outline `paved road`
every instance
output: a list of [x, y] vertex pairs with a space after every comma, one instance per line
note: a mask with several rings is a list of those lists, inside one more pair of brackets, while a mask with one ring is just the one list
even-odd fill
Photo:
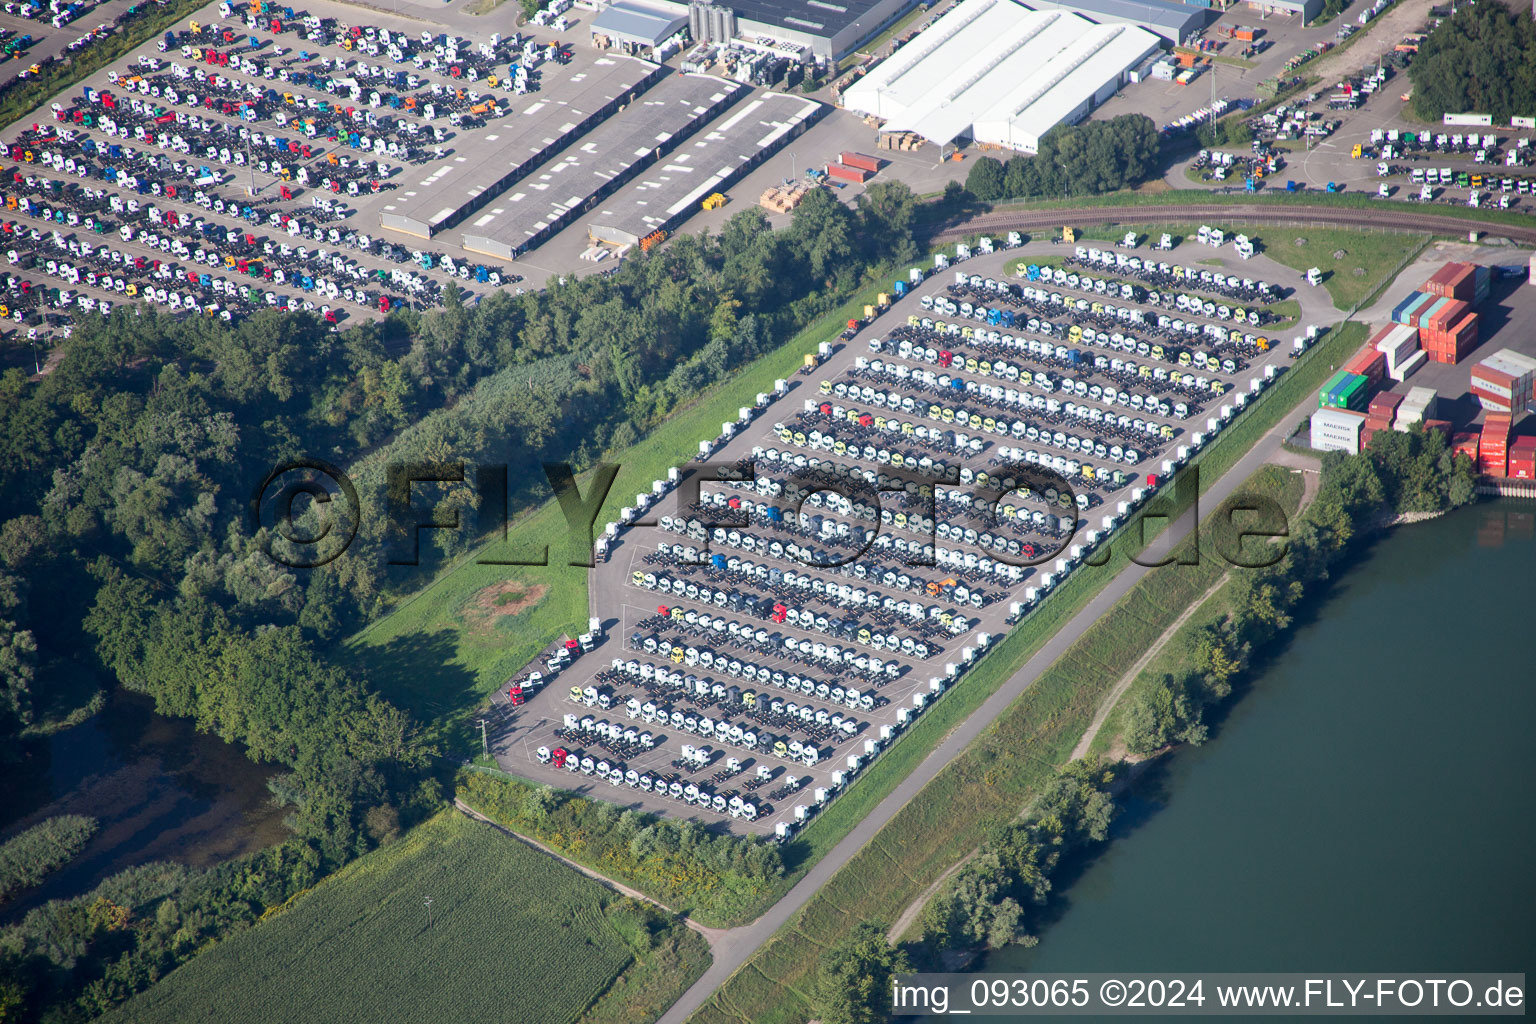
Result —
[[[810, 900], [812, 896], [948, 763], [956, 757], [1044, 672], [1081, 634], [1123, 597], [1150, 570], [1133, 564], [1120, 573], [1060, 630], [1006, 683], [955, 729], [912, 773], [794, 886], [787, 895], [756, 921], [722, 934], [714, 945], [714, 965], [660, 1018], [660, 1024], [682, 1024], [735, 972]], [[1188, 535], [1202, 507], [1213, 510], [1276, 453], [1296, 417], [1290, 413], [1217, 482], [1154, 543], [1150, 561]]]

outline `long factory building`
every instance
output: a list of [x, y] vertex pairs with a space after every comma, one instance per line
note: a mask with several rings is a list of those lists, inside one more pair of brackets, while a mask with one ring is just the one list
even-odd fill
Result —
[[407, 180], [397, 197], [382, 207], [381, 226], [425, 239], [461, 224], [573, 142], [588, 133], [668, 76], [669, 70], [650, 62], [621, 55], [605, 55], [569, 66], [546, 63], [540, 72], [544, 79], [538, 92], [515, 100], [522, 107], [497, 117], [485, 132], [462, 136], [448, 160], [406, 172], [426, 175], [418, 180]]
[[703, 200], [714, 192], [723, 191], [814, 124], [828, 110], [823, 104], [809, 99], [765, 91], [677, 148], [667, 159], [650, 167], [631, 187], [611, 197], [592, 217], [588, 232], [595, 241], [631, 246], [655, 231], [670, 231], [700, 209]]
[[1032, 10], [1014, 0], [964, 0], [846, 90], [843, 105], [883, 120], [883, 132], [913, 132], [940, 146], [964, 137], [1025, 153], [1037, 152], [1040, 138], [1055, 126], [1077, 122], [1116, 92], [1130, 73], [1161, 47], [1160, 37], [1138, 25], [1122, 23], [1099, 24], [1065, 10]]
[[517, 187], [477, 206], [478, 216], [468, 222], [461, 241], [465, 249], [510, 261], [543, 242], [666, 155], [751, 91], [744, 85], [710, 75], [670, 74], [636, 99], [619, 114], [572, 141], [546, 161], [544, 166], [517, 183]]

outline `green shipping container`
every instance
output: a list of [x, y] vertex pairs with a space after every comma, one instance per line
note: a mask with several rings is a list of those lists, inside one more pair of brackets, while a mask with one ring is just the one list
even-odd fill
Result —
[[1319, 394], [1319, 408], [1339, 407], [1331, 399], [1350, 375], [1346, 370], [1338, 370], [1325, 384]]
[[1366, 407], [1369, 390], [1369, 379], [1361, 375], [1349, 374], [1345, 383], [1340, 389], [1336, 396], [1338, 400], [1336, 407], [1357, 410], [1361, 410]]

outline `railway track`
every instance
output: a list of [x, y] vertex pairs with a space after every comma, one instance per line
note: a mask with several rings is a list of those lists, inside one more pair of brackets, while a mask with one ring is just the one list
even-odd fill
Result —
[[1216, 204], [1153, 206], [1113, 206], [1031, 211], [1001, 211], [978, 215], [962, 222], [947, 224], [929, 236], [929, 241], [937, 243], [955, 241], [978, 234], [994, 234], [1010, 231], [1035, 232], [1071, 224], [1075, 226], [1111, 224], [1159, 224], [1210, 221], [1305, 226], [1312, 225], [1422, 233], [1461, 235], [1471, 230], [1525, 244], [1536, 244], [1536, 219], [1528, 226], [1420, 212], [1402, 203], [1390, 208], [1384, 204], [1380, 211], [1318, 206], [1224, 203]]

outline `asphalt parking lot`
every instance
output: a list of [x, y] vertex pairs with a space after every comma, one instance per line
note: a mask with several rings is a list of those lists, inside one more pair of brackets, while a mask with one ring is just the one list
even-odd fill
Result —
[[[1155, 376], [1181, 370], [1171, 339], [1160, 359], [1113, 350], [1111, 338], [1082, 350], [1108, 364], [1091, 370], [1038, 348], [1053, 336], [1024, 325], [1004, 332], [1026, 347], [990, 340], [990, 327], [928, 307], [989, 296], [994, 308], [1057, 316], [1059, 336], [1068, 320], [1094, 323], [1092, 310], [1067, 316], [1059, 305], [1031, 306], [1016, 293], [1031, 282], [1012, 276], [1018, 306], [986, 288], [956, 287], [956, 272], [997, 279], [1022, 260], [1061, 263], [1073, 248], [1038, 243], [979, 257], [932, 275], [812, 369], [785, 382], [785, 393], [709, 453], [710, 463], [753, 466], [754, 484], [703, 484], [700, 507], [685, 510], [680, 489], [643, 511], [658, 525], [621, 530], [591, 577], [592, 615], [603, 623], [605, 638], [517, 708], [500, 692], [491, 726], [491, 746], [503, 767], [516, 774], [628, 805], [767, 835], [789, 827], [838, 791], [884, 745], [970, 660], [1005, 631], [1015, 603], [1038, 598], [1078, 556], [1071, 549], [1124, 515], [1121, 504], [1228, 404], [1255, 378], [1289, 363], [1291, 327], [1267, 353], [1249, 349], [1233, 370], [1202, 374], [1228, 390], [1199, 400]], [[1083, 463], [1122, 470], [1122, 479], [1071, 485], [1091, 498], [1072, 536], [1033, 516], [1063, 510], [1037, 481], [1034, 495], [1003, 494], [992, 509], [964, 505], [982, 486], [973, 475], [1011, 462], [1070, 453], [1051, 436], [1057, 428], [1139, 448], [1129, 464], [1079, 452]], [[840, 485], [851, 504], [809, 497], [794, 525], [794, 488], [847, 480], [833, 465], [887, 473], [885, 485], [902, 489], [891, 453], [906, 455], [915, 480], [930, 479], [921, 459], [945, 460], [959, 475], [956, 487], [939, 487], [931, 509], [920, 497], [877, 498], [868, 487]], [[1188, 417], [1145, 412], [1152, 436], [1116, 419], [1125, 407], [1103, 387], [1189, 399]], [[1235, 273], [1295, 276], [1261, 257], [1241, 262], [1228, 245], [1216, 259]], [[657, 782], [695, 787], [720, 798], [709, 809], [656, 794]], [[1191, 242], [1168, 254], [1138, 253], [1202, 269], [1214, 251]], [[1080, 379], [1096, 388], [1072, 402], [1084, 412], [1035, 407]], [[702, 527], [704, 513], [726, 518], [731, 497], [755, 507], [717, 536]], [[1304, 322], [1329, 323], [1333, 312], [1317, 290], [1301, 293]], [[982, 413], [1049, 429], [1037, 439], [983, 424]], [[1008, 542], [1036, 545], [1039, 565], [1021, 567]], [[951, 402], [976, 415], [968, 423], [932, 414]], [[729, 814], [732, 798], [755, 804], [753, 820]], [[697, 768], [683, 762], [684, 744], [709, 752]], [[1121, 376], [1110, 361], [1122, 357], [1139, 365]], [[1056, 290], [1064, 299], [1097, 294], [1068, 286]], [[877, 528], [877, 536], [864, 552], [860, 530]], [[552, 764], [559, 748], [572, 755], [566, 768]], [[619, 783], [595, 774], [602, 760]], [[1148, 327], [1128, 334], [1170, 339]], [[748, 730], [758, 734], [751, 749], [738, 738]], [[814, 764], [794, 750], [814, 746]]]

